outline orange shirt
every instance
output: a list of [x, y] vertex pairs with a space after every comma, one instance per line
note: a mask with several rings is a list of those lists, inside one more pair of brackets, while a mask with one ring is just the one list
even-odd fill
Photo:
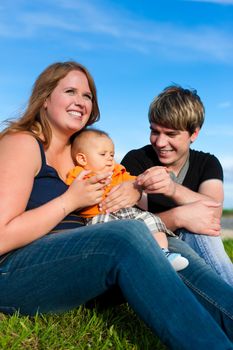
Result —
[[[137, 177], [130, 175], [122, 165], [118, 164], [116, 164], [113, 171], [112, 180], [110, 184], [105, 188], [104, 197], [104, 199], [112, 188], [113, 187], [125, 181], [133, 180]], [[79, 212], [79, 214], [85, 218], [90, 218], [95, 216], [99, 214], [103, 214], [104, 213], [99, 210], [99, 205], [95, 205], [84, 209]], [[80, 174], [80, 172], [84, 170], [81, 166], [77, 166], [71, 170], [67, 175], [66, 184], [69, 185], [73, 182], [76, 177]], [[95, 174], [89, 174], [87, 176], [92, 176]]]

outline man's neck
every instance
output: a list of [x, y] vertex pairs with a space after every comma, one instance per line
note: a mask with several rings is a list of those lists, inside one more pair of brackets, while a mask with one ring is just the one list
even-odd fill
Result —
[[177, 176], [178, 176], [182, 169], [185, 165], [186, 163], [189, 159], [189, 153], [188, 153], [186, 158], [181, 160], [174, 164], [168, 165], [167, 167], [168, 171], [174, 172], [173, 173]]

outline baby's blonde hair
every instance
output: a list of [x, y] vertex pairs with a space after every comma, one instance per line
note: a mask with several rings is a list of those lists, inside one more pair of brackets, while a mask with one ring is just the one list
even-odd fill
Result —
[[76, 160], [76, 157], [77, 153], [82, 152], [80, 153], [85, 153], [85, 150], [86, 142], [88, 142], [87, 137], [85, 136], [92, 134], [98, 137], [104, 137], [102, 136], [109, 138], [111, 141], [111, 139], [108, 133], [99, 129], [91, 128], [86, 128], [75, 134], [75, 137], [72, 138], [72, 145], [71, 154], [74, 161]]

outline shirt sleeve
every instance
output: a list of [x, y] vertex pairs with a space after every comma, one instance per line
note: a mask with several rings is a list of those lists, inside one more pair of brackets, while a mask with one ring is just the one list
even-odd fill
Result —
[[208, 159], [205, 165], [202, 175], [200, 183], [201, 183], [207, 180], [214, 179], [218, 179], [222, 181], [223, 181], [224, 176], [223, 175], [223, 170], [220, 161], [213, 155], [209, 155]]
[[137, 176], [142, 173], [146, 170], [143, 166], [143, 162], [141, 160], [139, 155], [137, 151], [132, 150], [127, 153], [122, 160], [121, 163], [131, 175], [133, 175]]

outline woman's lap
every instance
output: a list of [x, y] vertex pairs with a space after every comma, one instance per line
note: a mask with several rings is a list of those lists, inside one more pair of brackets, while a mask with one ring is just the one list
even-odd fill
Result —
[[[22, 312], [32, 314], [38, 311], [33, 308], [39, 305], [42, 312], [60, 312], [72, 308], [81, 304], [103, 292], [107, 289], [101, 276], [104, 276], [104, 268], [108, 269], [108, 259], [111, 260], [111, 251], [114, 251], [114, 247], [117, 243], [113, 238], [111, 231], [111, 226], [106, 232], [106, 226], [101, 225], [97, 225], [89, 229], [85, 227], [56, 234], [49, 234], [27, 246], [11, 253], [0, 266], [0, 299], [4, 306], [3, 300], [9, 303], [15, 303], [15, 309], [19, 304]], [[79, 281], [82, 288], [75, 290], [75, 284], [79, 286]], [[108, 240], [108, 244], [105, 244], [104, 240]], [[101, 275], [97, 277], [100, 269]], [[107, 238], [111, 235], [111, 240]], [[105, 257], [104, 261], [100, 260]]]
[[[75, 307], [105, 292], [115, 286], [119, 286], [125, 298], [139, 315], [168, 344], [176, 339], [177, 343], [182, 339], [177, 335], [176, 322], [185, 333], [189, 329], [189, 334], [181, 336], [192, 343], [196, 332], [202, 332], [205, 323], [210, 333], [214, 326], [207, 313], [196, 300], [180, 279], [179, 279], [145, 225], [135, 221], [124, 220], [82, 228], [77, 230], [58, 234], [50, 234], [31, 244], [12, 253], [0, 266], [0, 311], [9, 313], [19, 308], [23, 314], [34, 314], [38, 309], [42, 312], [61, 312]], [[200, 300], [216, 318], [221, 317], [226, 324], [226, 329], [233, 328], [233, 321], [232, 317], [233, 307], [229, 302], [230, 296], [233, 301], [233, 290], [221, 283], [201, 260], [181, 241], [175, 238], [169, 238], [171, 250], [177, 250], [190, 259], [190, 266], [182, 272], [181, 276]], [[224, 293], [224, 301], [222, 305], [217, 295], [217, 308], [208, 301], [209, 295], [216, 297], [212, 290], [217, 289]], [[203, 321], [194, 322], [196, 316]], [[170, 330], [169, 338], [165, 331]], [[213, 289], [208, 285], [213, 282]], [[191, 312], [193, 319], [188, 318]], [[171, 311], [173, 318], [168, 315]], [[224, 313], [226, 308], [229, 314]]]

